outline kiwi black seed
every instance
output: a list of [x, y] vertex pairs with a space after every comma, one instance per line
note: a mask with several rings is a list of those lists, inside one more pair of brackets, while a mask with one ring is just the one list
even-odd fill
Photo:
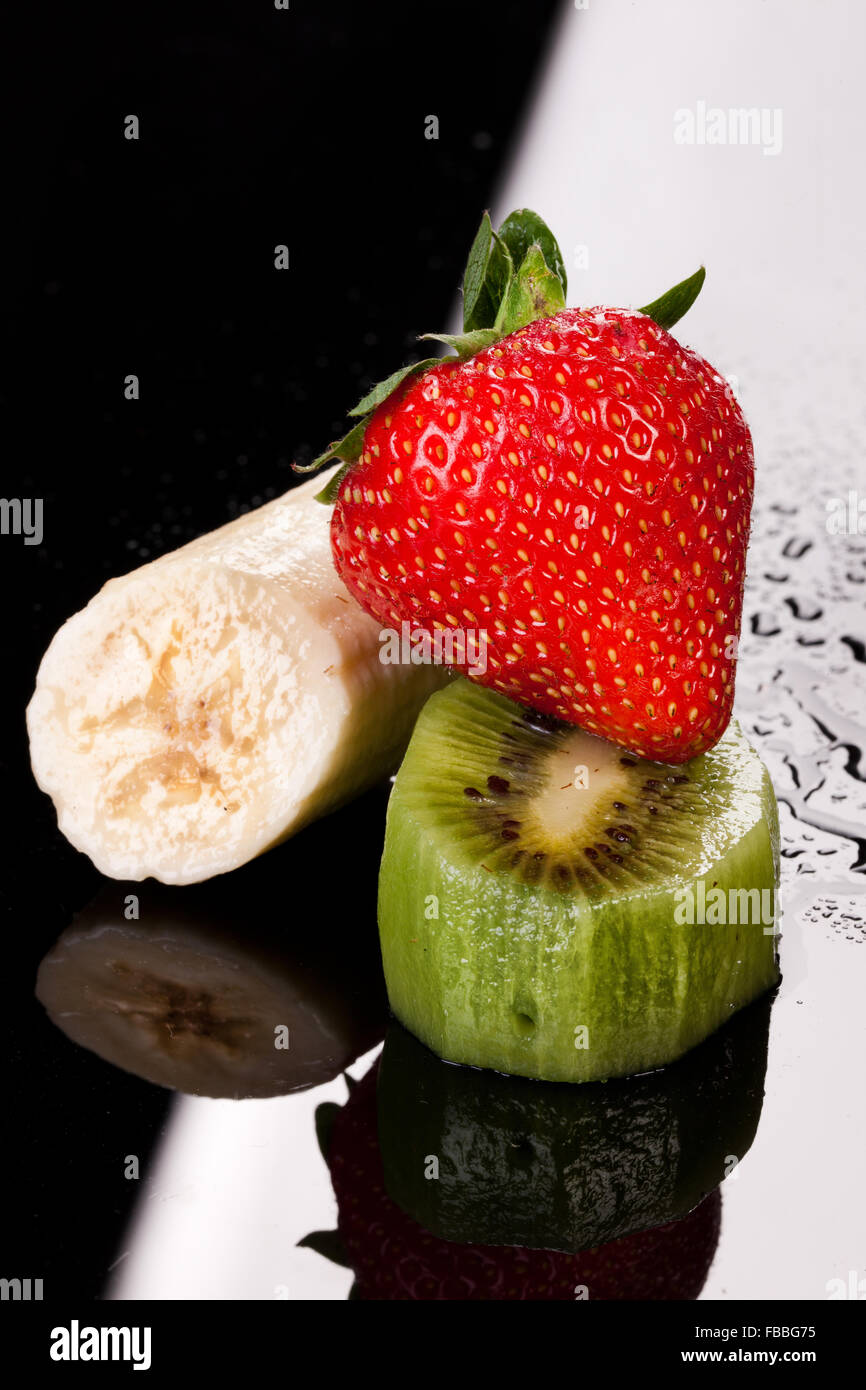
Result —
[[[506, 873], [531, 884], [547, 883], [558, 892], [581, 892], [594, 901], [631, 883], [651, 881], [677, 855], [679, 842], [697, 841], [707, 802], [685, 774], [637, 757], [624, 757], [615, 746], [543, 715], [527, 712], [514, 719], [510, 703], [482, 705], [484, 715], [459, 727], [461, 768], [470, 780], [457, 789], [466, 840], [491, 871]], [[455, 786], [445, 760], [436, 800], [444, 815]], [[586, 787], [575, 781], [574, 768], [581, 764], [589, 769]], [[505, 762], [509, 770], [507, 779], [497, 769]], [[517, 841], [523, 854], [514, 856]], [[431, 783], [440, 782], [431, 769]]]

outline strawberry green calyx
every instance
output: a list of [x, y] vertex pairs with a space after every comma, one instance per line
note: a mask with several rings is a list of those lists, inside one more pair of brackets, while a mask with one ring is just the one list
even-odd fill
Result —
[[528, 209], [520, 209], [510, 214], [495, 234], [486, 211], [470, 252], [464, 277], [464, 331], [493, 328], [500, 338], [536, 319], [556, 312], [565, 306], [567, 281], [563, 258], [553, 233], [536, 213]]
[[557, 240], [543, 219], [530, 209], [520, 209], [510, 214], [499, 229], [499, 235], [509, 249], [515, 269], [519, 270], [533, 246], [538, 246], [550, 271], [560, 280], [564, 298], [567, 288], [567, 279], [564, 261]]
[[505, 336], [540, 318], [550, 316], [565, 308], [565, 295], [561, 280], [557, 274], [549, 268], [540, 244], [533, 244], [529, 249], [517, 273], [511, 282], [499, 309], [494, 327], [500, 336]]
[[440, 358], [428, 358], [399, 369], [381, 382], [376, 384], [348, 414], [350, 418], [367, 417], [394, 392], [407, 377], [421, 372], [440, 363]]
[[[463, 332], [459, 334], [423, 334], [419, 341], [438, 341], [453, 349], [457, 360], [465, 360], [539, 319], [555, 315], [566, 308], [567, 277], [562, 254], [553, 233], [537, 212], [524, 208], [512, 212], [496, 231], [486, 210], [470, 250], [463, 281]], [[308, 465], [292, 465], [297, 474], [313, 472], [337, 459], [344, 463], [318, 495], [318, 500], [329, 505], [335, 501], [344, 477], [362, 455], [366, 430], [374, 411], [411, 378], [442, 364], [443, 358], [426, 358], [402, 367], [374, 386], [348, 414], [357, 423]], [[700, 270], [639, 311], [667, 330], [681, 318], [699, 294], [706, 273], [701, 266]]]
[[[316, 499], [325, 504], [332, 504], [336, 497], [339, 485], [348, 470], [361, 455], [366, 428], [374, 410], [396, 390], [406, 379], [440, 363], [441, 358], [428, 358], [403, 367], [373, 387], [352, 410], [348, 412], [350, 418], [360, 417], [357, 424], [341, 439], [334, 442], [308, 465], [293, 464], [293, 471], [299, 474], [315, 472], [332, 461], [342, 460], [344, 465], [332, 478]], [[480, 347], [473, 347], [472, 352], [478, 351]]]
[[684, 315], [695, 301], [704, 283], [706, 272], [702, 265], [698, 271], [675, 286], [650, 304], [644, 307], [639, 311], [651, 319], [660, 327], [669, 331]]
[[[439, 341], [452, 348], [460, 360], [468, 358], [539, 317], [550, 315], [565, 307], [566, 271], [556, 239], [541, 218], [529, 209], [521, 209], [512, 213], [495, 233], [488, 212], [484, 214], [469, 255], [464, 278], [464, 330], [462, 334], [424, 334], [419, 340]], [[409, 378], [440, 364], [442, 358], [428, 358], [402, 367], [374, 386], [347, 415], [359, 422], [307, 465], [293, 464], [293, 470], [300, 475], [313, 472], [338, 459], [344, 462], [316, 499], [329, 506], [336, 500], [341, 482], [363, 451], [364, 434], [373, 412]]]
[[552, 315], [565, 307], [567, 280], [563, 259], [555, 237], [540, 217], [528, 208], [511, 213], [497, 232], [493, 231], [489, 216], [486, 211], [471, 249], [464, 276], [464, 332], [460, 335], [424, 334], [452, 346], [460, 358], [470, 356], [538, 318]]
[[347, 464], [355, 462], [362, 452], [364, 434], [367, 422], [365, 418], [351, 429], [348, 433], [339, 440], [334, 442], [307, 465], [292, 464], [293, 471], [299, 474], [305, 474], [315, 472], [335, 460], [341, 460]]
[[[347, 474], [357, 461], [356, 459], [349, 459], [344, 462], [342, 467], [331, 477], [323, 489], [315, 495], [315, 500], [325, 505], [333, 505], [337, 498], [340, 486]], [[364, 421], [362, 431], [366, 426], [366, 421]]]
[[464, 305], [464, 332], [493, 327], [499, 306], [514, 275], [514, 265], [512, 255], [505, 241], [493, 230], [489, 215], [486, 210], [471, 248], [464, 275], [463, 289]]
[[387, 399], [407, 377], [421, 372], [439, 363], [440, 358], [429, 358], [403, 367], [375, 386], [348, 414], [350, 418], [360, 417], [359, 422], [341, 439], [334, 442], [308, 465], [293, 464], [293, 471], [299, 474], [305, 474], [317, 471], [328, 463], [338, 459], [348, 464], [355, 462], [362, 452], [364, 434], [368, 420], [377, 406]]
[[422, 340], [428, 340], [439, 341], [453, 348], [461, 360], [470, 357], [490, 346], [498, 340], [500, 335], [494, 328], [467, 331], [462, 334], [453, 335], [449, 334], [422, 334]]

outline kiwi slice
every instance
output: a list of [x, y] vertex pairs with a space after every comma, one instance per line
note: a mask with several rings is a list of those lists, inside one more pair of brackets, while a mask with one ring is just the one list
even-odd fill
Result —
[[681, 1056], [778, 979], [773, 921], [779, 850], [778, 816], [768, 773], [735, 724], [712, 750], [677, 768], [644, 760], [576, 728], [560, 724], [466, 681], [459, 681], [427, 700], [391, 794], [379, 887], [379, 928], [390, 1004], [396, 1017], [431, 1049], [447, 1060], [553, 1081], [587, 1081], [648, 1071]]

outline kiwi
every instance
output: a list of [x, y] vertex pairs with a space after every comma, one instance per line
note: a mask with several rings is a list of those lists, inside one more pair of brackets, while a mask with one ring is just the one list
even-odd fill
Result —
[[396, 1017], [441, 1058], [551, 1081], [588, 1081], [652, 1070], [682, 1055], [778, 979], [773, 920], [779, 849], [778, 816], [768, 773], [735, 724], [712, 750], [676, 768], [638, 758], [605, 741], [530, 711], [466, 681], [458, 681], [426, 702], [391, 793], [379, 886], [379, 929], [389, 1001]]
[[772, 994], [766, 994], [736, 1014], [709, 1038], [671, 1065], [643, 1075], [581, 1085], [546, 1083], [443, 1062], [395, 1021], [390, 1024], [380, 1062], [378, 1089], [378, 1133], [387, 1193], [406, 1213], [437, 1238], [462, 1243], [578, 1251], [681, 1218], [718, 1187], [752, 1146], [762, 1109]]

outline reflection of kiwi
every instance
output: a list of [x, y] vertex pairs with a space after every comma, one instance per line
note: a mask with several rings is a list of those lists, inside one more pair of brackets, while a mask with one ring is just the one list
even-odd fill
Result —
[[377, 1064], [353, 1088], [347, 1104], [335, 1114], [336, 1107], [328, 1105], [328, 1126], [320, 1125], [338, 1209], [338, 1231], [314, 1232], [299, 1243], [351, 1267], [357, 1279], [351, 1296], [364, 1300], [532, 1301], [619, 1300], [691, 1300], [699, 1297], [716, 1249], [720, 1227], [721, 1195], [718, 1189], [682, 1219], [577, 1253], [447, 1241], [431, 1234], [407, 1215], [384, 1191], [382, 1161], [377, 1141], [376, 1100]]
[[[639, 759], [600, 739], [532, 713], [461, 680], [427, 701], [390, 798], [379, 894], [380, 932], [389, 997], [395, 1015], [438, 1054], [451, 1060], [556, 1081], [582, 1081], [646, 1071], [681, 1055], [776, 980], [774, 938], [760, 911], [771, 907], [778, 862], [778, 825], [772, 789], [765, 768], [734, 726], [713, 750], [676, 769]], [[731, 903], [733, 915], [751, 919], [730, 925], [689, 924], [686, 891]]]
[[771, 999], [767, 995], [740, 1012], [710, 1038], [672, 1065], [646, 1075], [577, 1086], [540, 1082], [442, 1062], [397, 1023], [389, 1028], [378, 1074], [379, 1136], [387, 1192], [406, 1212], [427, 1229], [444, 1240], [577, 1251], [682, 1217], [715, 1188], [752, 1145], [761, 1111]]
[[[312, 898], [296, 897], [290, 871], [296, 861], [289, 846], [215, 884], [171, 889], [154, 883], [108, 884], [57, 941], [38, 967], [37, 995], [53, 1022], [73, 1041], [118, 1066], [156, 1084], [196, 1095], [215, 1097], [270, 1097], [320, 1084], [336, 1076], [383, 1037], [387, 1011], [368, 883], [366, 914], [360, 877], [357, 919], [335, 910], [331, 920], [322, 907], [311, 921]], [[305, 867], [316, 872], [316, 835], [297, 840], [306, 844]]]

